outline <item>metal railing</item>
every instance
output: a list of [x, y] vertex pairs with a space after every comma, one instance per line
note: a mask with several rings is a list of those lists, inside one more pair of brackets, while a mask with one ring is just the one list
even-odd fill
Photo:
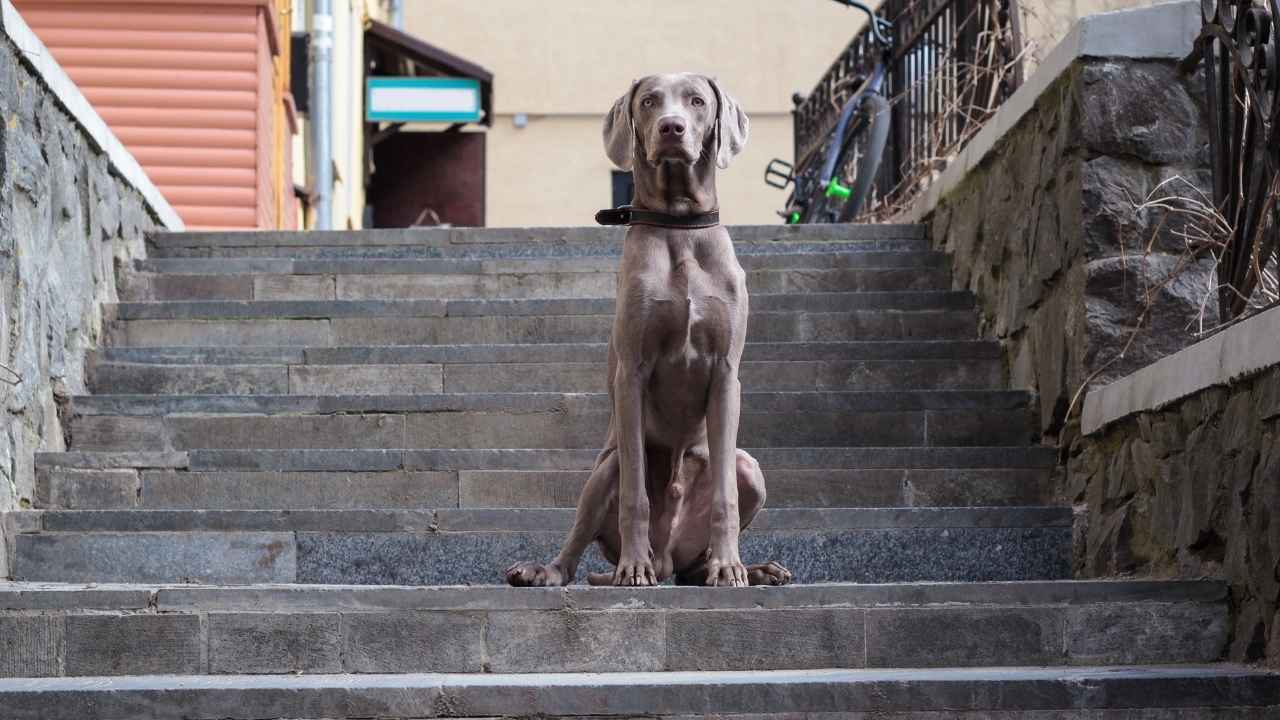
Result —
[[1229, 232], [1227, 238], [1212, 250], [1218, 262], [1219, 310], [1222, 322], [1245, 314], [1269, 264], [1280, 262], [1280, 210], [1276, 207], [1280, 191], [1280, 62], [1280, 47], [1274, 22], [1280, 15], [1276, 0], [1201, 0], [1203, 27], [1192, 53], [1181, 63], [1184, 73], [1202, 68], [1208, 109], [1214, 204]]
[[[886, 82], [891, 102], [891, 127], [888, 143], [872, 195], [860, 218], [885, 218], [922, 192], [947, 161], [1021, 83], [1021, 41], [1016, 0], [884, 0], [877, 13], [893, 24], [894, 46]], [[814, 172], [845, 103], [881, 55], [867, 27], [854, 38], [807, 96], [798, 99], [794, 112], [794, 173], [798, 177]], [[852, 174], [850, 168], [843, 168], [846, 177]]]

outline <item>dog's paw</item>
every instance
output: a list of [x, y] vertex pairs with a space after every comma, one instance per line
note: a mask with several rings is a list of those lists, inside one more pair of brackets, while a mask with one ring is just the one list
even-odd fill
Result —
[[717, 552], [713, 550], [708, 553], [706, 564], [707, 570], [706, 585], [710, 586], [731, 587], [743, 587], [748, 585], [748, 571], [741, 561], [736, 550], [727, 550], [723, 552]]
[[520, 562], [509, 567], [505, 572], [506, 581], [513, 587], [529, 587], [562, 586], [566, 584], [566, 577], [554, 563], [545, 565], [534, 562]]
[[748, 583], [753, 586], [761, 585], [780, 586], [789, 584], [794, 580], [791, 572], [776, 562], [772, 562], [747, 567]]
[[632, 560], [620, 559], [613, 577], [613, 585], [618, 586], [652, 586], [657, 585], [657, 574], [652, 561], [648, 559], [636, 559]]

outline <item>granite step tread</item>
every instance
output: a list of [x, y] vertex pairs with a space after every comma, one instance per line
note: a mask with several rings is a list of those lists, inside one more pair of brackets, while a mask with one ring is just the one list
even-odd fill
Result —
[[[364, 509], [322, 510], [31, 510], [32, 520], [21, 533], [152, 532], [237, 532], [242, 531], [291, 532], [430, 533], [564, 533], [572, 526], [575, 512], [572, 508], [471, 509], [445, 508], [416, 510]], [[868, 530], [907, 528], [1019, 528], [1070, 527], [1073, 518], [1071, 508], [1053, 506], [992, 508], [766, 508], [759, 513], [747, 533], [807, 531]]]
[[[97, 349], [92, 355], [95, 362], [146, 364], [291, 364], [319, 365], [473, 363], [559, 363], [605, 360], [607, 349], [606, 342], [586, 343], [354, 346], [350, 347], [224, 347], [110, 347]], [[995, 359], [1003, 357], [999, 343], [991, 340], [957, 340], [810, 342], [747, 342], [744, 359], [748, 361], [884, 361]]]
[[[572, 519], [572, 509], [545, 510], [333, 511], [118, 511], [26, 511], [13, 539], [15, 580], [67, 582], [196, 582], [208, 584], [285, 583], [434, 585], [445, 584], [491, 585], [503, 583], [503, 572], [513, 560], [553, 558]], [[853, 509], [768, 509], [740, 538], [741, 551], [746, 562], [782, 561], [801, 583], [831, 581], [852, 582], [1060, 580], [1070, 578], [1072, 533], [1070, 508], [1025, 508]], [[594, 546], [584, 555], [581, 573], [610, 568]]]
[[[590, 470], [598, 454], [598, 449], [432, 449], [238, 449], [171, 451], [77, 451], [36, 453], [36, 468], [110, 469], [117, 468], [188, 469], [194, 471], [295, 471], [299, 472], [421, 470], [434, 471], [469, 470]], [[968, 468], [1025, 468], [1049, 470], [1056, 466], [1057, 450], [1042, 446], [998, 447], [946, 447], [904, 448], [898, 447], [746, 448], [766, 471], [777, 468], [801, 469], [892, 468], [929, 469]]]
[[[418, 300], [186, 301], [125, 302], [107, 308], [117, 320], [192, 319], [301, 319], [375, 317], [486, 317], [614, 315], [614, 298], [529, 299], [432, 299]], [[874, 292], [841, 292], [758, 294], [751, 296], [751, 310], [761, 313], [962, 310], [973, 308], [973, 295], [967, 291], [878, 291]]]
[[13, 720], [134, 720], [140, 713], [155, 720], [260, 720], [264, 718], [303, 717], [351, 720], [370, 717], [403, 720], [441, 713], [456, 717], [534, 716], [545, 717], [658, 717], [747, 716], [782, 720], [797, 713], [937, 715], [964, 720], [985, 718], [1087, 720], [1136, 716], [1191, 719], [1262, 720], [1280, 706], [1280, 674], [1226, 663], [1159, 667], [1123, 666], [751, 671], [714, 671], [671, 673], [476, 674], [324, 675], [194, 675], [0, 680], [0, 698]]

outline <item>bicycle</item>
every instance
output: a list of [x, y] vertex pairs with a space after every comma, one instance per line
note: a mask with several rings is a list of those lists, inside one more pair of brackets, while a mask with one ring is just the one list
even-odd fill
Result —
[[[869, 196], [887, 144], [890, 124], [890, 103], [883, 91], [885, 79], [893, 54], [892, 23], [877, 16], [871, 8], [857, 0], [834, 0], [868, 14], [872, 38], [879, 47], [880, 55], [869, 76], [853, 78], [862, 84], [843, 106], [837, 123], [827, 140], [820, 165], [810, 162], [808, 157], [796, 160], [802, 171], [797, 175], [794, 164], [775, 158], [766, 166], [765, 183], [784, 190], [790, 183], [795, 186], [784, 211], [778, 212], [788, 224], [850, 222], [856, 218]], [[853, 181], [846, 185], [842, 180], [851, 164], [856, 170]], [[804, 100], [797, 94], [792, 100], [798, 105]]]

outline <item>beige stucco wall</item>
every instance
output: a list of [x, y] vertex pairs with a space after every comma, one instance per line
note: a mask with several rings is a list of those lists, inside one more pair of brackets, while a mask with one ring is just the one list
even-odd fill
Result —
[[[703, 0], [653, 0], [641, 3], [593, 0], [544, 0], [534, 3], [513, 3], [502, 0], [407, 0], [406, 31], [482, 65], [494, 73], [495, 118], [487, 144], [487, 224], [494, 226], [585, 224], [611, 200], [610, 167], [601, 147], [600, 124], [604, 114], [634, 78], [652, 73], [688, 70], [714, 75], [744, 106], [753, 123], [747, 150], [720, 178], [721, 207], [726, 220], [735, 223], [773, 223], [786, 195], [763, 184], [764, 167], [772, 157], [791, 158], [790, 95], [796, 91], [807, 92], [862, 25], [861, 15], [827, 0]], [[527, 128], [514, 127], [516, 113], [529, 115]]]
[[[406, 31], [488, 68], [495, 74], [495, 115], [486, 150], [487, 224], [494, 226], [583, 224], [611, 200], [610, 167], [601, 150], [600, 125], [603, 114], [636, 76], [687, 69], [713, 75], [743, 104], [752, 120], [752, 135], [745, 153], [720, 178], [720, 199], [726, 221], [737, 223], [773, 223], [786, 195], [762, 183], [764, 168], [771, 157], [792, 158], [790, 98], [794, 91], [807, 92], [862, 25], [862, 15], [828, 0], [703, 0], [653, 0], [641, 3], [594, 0], [545, 0], [530, 4], [499, 0], [406, 0]], [[1025, 34], [1034, 44], [1029, 65], [1058, 43], [1076, 19], [1086, 14], [1153, 3], [1149, 0], [1024, 0]], [[528, 115], [528, 126], [515, 128], [515, 114]]]

